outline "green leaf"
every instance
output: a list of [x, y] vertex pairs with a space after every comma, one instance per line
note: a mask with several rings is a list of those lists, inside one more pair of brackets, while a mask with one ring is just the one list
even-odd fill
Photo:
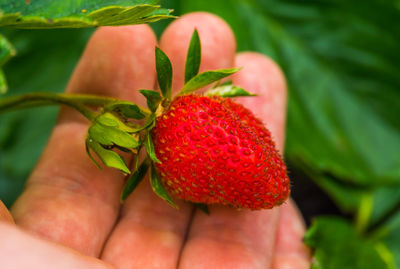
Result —
[[92, 139], [89, 138], [87, 141], [87, 147], [94, 151], [106, 166], [118, 169], [127, 174], [131, 173], [130, 172], [123, 158], [112, 150], [108, 150], [104, 148], [97, 142]]
[[373, 192], [372, 201], [372, 210], [371, 215], [370, 224], [375, 226], [387, 221], [387, 219], [396, 214], [400, 213], [400, 184], [379, 188]]
[[166, 201], [173, 207], [177, 209], [178, 209], [178, 206], [172, 200], [162, 184], [162, 183], [156, 170], [153, 164], [151, 166], [150, 177], [150, 181], [153, 191], [161, 198]]
[[133, 192], [146, 175], [148, 170], [151, 163], [149, 159], [146, 158], [137, 169], [126, 182], [122, 192], [121, 195], [121, 201], [125, 201], [129, 195]]
[[396, 211], [398, 212], [395, 214], [388, 220], [378, 229], [371, 235], [378, 247], [378, 251], [386, 262], [388, 264], [394, 263], [394, 266], [389, 266], [389, 269], [400, 268], [400, 256], [397, 254], [400, 253], [400, 211]]
[[186, 83], [198, 74], [200, 66], [201, 60], [201, 44], [199, 36], [197, 29], [196, 28], [192, 35], [187, 54], [185, 68], [185, 83]]
[[105, 146], [109, 146], [116, 145], [123, 148], [129, 149], [133, 149], [139, 147], [139, 142], [133, 138], [133, 136], [121, 130], [116, 127], [112, 127], [104, 125], [98, 122], [96, 122], [90, 127], [88, 132], [90, 137], [95, 141]]
[[254, 94], [252, 94], [248, 92], [244, 89], [240, 87], [236, 86], [232, 84], [228, 84], [224, 85], [218, 86], [209, 90], [205, 92], [205, 96], [218, 96], [226, 98], [238, 97], [257, 96]]
[[159, 92], [155, 91], [147, 90], [140, 90], [140, 93], [145, 96], [147, 100], [147, 104], [149, 108], [152, 112], [155, 112], [157, 109], [162, 99], [162, 98]]
[[58, 1], [44, 0], [20, 0], [14, 1], [0, 0], [0, 26], [9, 26], [21, 28], [75, 28], [101, 26], [111, 26], [146, 23], [152, 22], [167, 18], [171, 18], [170, 14], [171, 10], [162, 9], [157, 5], [158, 1], [150, 0], [137, 0], [95, 1], [85, 0], [81, 1], [73, 0]]
[[150, 133], [149, 131], [145, 139], [144, 144], [148, 155], [153, 161], [157, 163], [161, 163], [161, 162], [157, 157], [154, 148], [154, 146], [151, 135], [151, 131]]
[[191, 80], [186, 83], [178, 95], [182, 95], [189, 94], [197, 90], [214, 82], [218, 81], [235, 73], [241, 69], [235, 68], [233, 69], [223, 69], [212, 71], [207, 71], [197, 75], [191, 79]]
[[[11, 44], [4, 36], [0, 34], [0, 68], [12, 57], [15, 56], [16, 52], [14, 48]], [[7, 85], [5, 76], [2, 70], [0, 69], [0, 94], [4, 94], [7, 90]]]
[[374, 244], [358, 235], [352, 226], [343, 219], [335, 217], [319, 217], [314, 222], [312, 226], [307, 232], [304, 239], [306, 244], [314, 250], [314, 260], [312, 268], [319, 269], [335, 269], [339, 268], [366, 269], [388, 268], [387, 265], [375, 248]]
[[163, 96], [164, 97], [168, 99], [171, 99], [172, 80], [173, 76], [173, 72], [171, 63], [168, 57], [162, 50], [157, 47], [156, 47], [155, 51], [156, 63], [157, 77], [159, 86]]

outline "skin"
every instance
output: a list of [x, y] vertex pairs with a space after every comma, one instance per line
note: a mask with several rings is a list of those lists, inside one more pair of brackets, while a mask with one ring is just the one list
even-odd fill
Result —
[[[84, 141], [88, 125], [86, 119], [69, 109], [63, 108], [44, 153], [28, 181], [25, 190], [12, 208], [13, 219], [2, 203], [0, 205], [0, 268], [23, 268], [24, 264], [35, 265], [39, 268], [249, 268], [301, 269], [310, 267], [310, 254], [301, 241], [305, 230], [302, 218], [291, 200], [276, 209], [259, 211], [237, 210], [220, 206], [210, 206], [211, 216], [207, 216], [183, 202], [178, 201], [179, 211], [172, 208], [154, 194], [145, 179], [124, 204], [120, 206], [119, 197], [125, 179], [118, 170], [105, 168], [101, 171], [94, 166], [86, 155]], [[202, 43], [202, 60], [201, 71], [239, 66], [244, 68], [233, 77], [235, 83], [259, 95], [255, 98], [238, 98], [239, 102], [252, 109], [257, 116], [263, 120], [271, 131], [279, 150], [283, 151], [287, 91], [284, 76], [277, 65], [266, 56], [248, 52], [237, 54], [234, 35], [228, 25], [219, 18], [207, 13], [192, 13], [175, 20], [165, 31], [158, 46], [171, 58], [174, 70], [173, 88], [175, 92], [183, 85], [184, 61], [189, 41], [194, 28], [198, 29]], [[146, 105], [143, 98], [136, 90], [154, 88], [156, 84], [154, 57], [154, 46], [158, 45], [155, 35], [147, 25], [99, 28], [92, 37], [67, 87], [67, 92], [109, 95], [133, 101], [141, 105]]]

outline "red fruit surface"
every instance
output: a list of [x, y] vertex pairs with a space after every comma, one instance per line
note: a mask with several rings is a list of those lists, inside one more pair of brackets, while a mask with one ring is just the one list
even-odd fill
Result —
[[157, 118], [156, 125], [153, 131], [153, 138], [156, 154], [162, 163], [156, 165], [163, 183], [167, 190], [176, 197], [196, 203], [231, 205], [240, 208], [260, 209], [269, 208], [282, 204], [287, 198], [290, 192], [290, 182], [286, 172], [286, 167], [275, 147], [269, 131], [263, 125], [249, 110], [227, 98], [188, 95], [175, 98], [164, 114]]

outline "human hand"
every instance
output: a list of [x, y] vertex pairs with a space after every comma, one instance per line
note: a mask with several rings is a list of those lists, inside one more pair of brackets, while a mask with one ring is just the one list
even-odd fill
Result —
[[[16, 224], [23, 229], [58, 245], [33, 237], [10, 225], [0, 224], [0, 255], [3, 268], [13, 268], [17, 262], [33, 260], [42, 268], [80, 268], [105, 268], [114, 266], [120, 268], [309, 268], [309, 253], [301, 242], [304, 231], [302, 220], [291, 200], [276, 209], [259, 211], [237, 210], [221, 206], [210, 206], [210, 217], [194, 209], [186, 202], [178, 202], [180, 209], [176, 211], [155, 195], [147, 181], [143, 182], [121, 207], [119, 197], [125, 178], [119, 171], [107, 168], [101, 171], [96, 168], [87, 156], [84, 145], [88, 124], [81, 116], [69, 109], [62, 109], [58, 121], [47, 146], [23, 193], [14, 206], [12, 211]], [[202, 60], [201, 71], [239, 66], [244, 68], [232, 77], [234, 83], [260, 96], [252, 98], [241, 98], [237, 100], [248, 107], [267, 124], [279, 149], [283, 150], [286, 103], [286, 88], [284, 78], [277, 65], [264, 56], [253, 53], [241, 53], [236, 56], [236, 46], [232, 30], [220, 19], [207, 13], [194, 13], [182, 17], [171, 24], [164, 33], [159, 45], [172, 61], [174, 72], [173, 86], [175, 90], [182, 88], [186, 51], [194, 26], [198, 29], [202, 44]], [[146, 102], [137, 89], [153, 89], [156, 84], [154, 48], [158, 43], [149, 26], [134, 26], [100, 28], [91, 38], [67, 88], [67, 92], [109, 95], [133, 101], [144, 106]], [[47, 264], [44, 257], [52, 261]]]

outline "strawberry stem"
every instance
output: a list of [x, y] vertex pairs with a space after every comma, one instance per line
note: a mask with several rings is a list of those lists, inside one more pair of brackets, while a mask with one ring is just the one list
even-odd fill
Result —
[[[28, 94], [0, 99], [0, 113], [5, 112], [9, 110], [16, 109], [33, 107], [50, 105], [59, 104], [68, 106], [74, 108], [92, 122], [93, 122], [97, 115], [90, 109], [86, 106], [97, 106], [102, 107], [113, 102], [122, 101], [119, 99], [108, 97], [92, 95], [80, 94], [70, 94], [42, 93], [31, 93]], [[141, 108], [144, 112], [149, 114], [151, 113], [147, 109]]]

